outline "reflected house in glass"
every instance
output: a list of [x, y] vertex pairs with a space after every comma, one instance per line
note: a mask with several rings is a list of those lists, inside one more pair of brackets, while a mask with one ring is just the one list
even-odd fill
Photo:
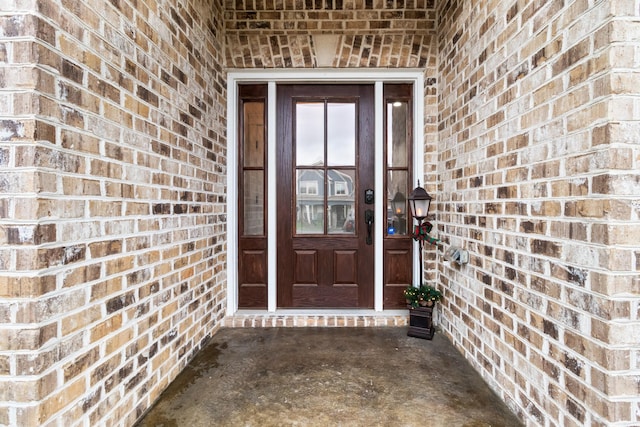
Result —
[[353, 171], [347, 170], [327, 169], [326, 187], [325, 184], [324, 170], [302, 169], [297, 171], [298, 175], [296, 216], [297, 234], [323, 234], [326, 220], [326, 233], [355, 233], [354, 210], [354, 200], [355, 188], [353, 176]]

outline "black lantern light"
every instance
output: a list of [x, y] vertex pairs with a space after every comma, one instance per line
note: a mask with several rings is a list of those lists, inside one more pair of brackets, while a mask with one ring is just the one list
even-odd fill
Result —
[[[411, 193], [408, 199], [412, 215], [418, 222], [417, 232], [414, 233], [414, 237], [418, 237], [423, 225], [423, 223], [428, 214], [432, 198], [420, 184], [418, 179], [418, 185]], [[418, 238], [419, 246], [419, 282], [418, 286], [423, 286], [423, 264], [422, 260], [423, 242], [422, 238]]]
[[410, 205], [412, 216], [420, 223], [427, 217], [432, 197], [427, 193], [425, 189], [420, 186], [420, 183], [418, 179], [418, 185], [411, 193], [408, 200]]

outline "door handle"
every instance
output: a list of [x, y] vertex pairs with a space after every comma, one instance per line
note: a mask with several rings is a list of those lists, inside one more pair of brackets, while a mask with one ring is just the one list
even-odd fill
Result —
[[366, 210], [365, 211], [365, 220], [367, 228], [366, 244], [368, 245], [372, 245], [372, 235], [374, 219], [374, 211], [369, 209], [368, 209]]

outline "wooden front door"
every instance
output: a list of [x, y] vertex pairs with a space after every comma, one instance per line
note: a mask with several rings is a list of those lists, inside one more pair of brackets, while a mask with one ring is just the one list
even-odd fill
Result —
[[373, 194], [367, 199], [374, 186], [374, 85], [279, 85], [277, 96], [277, 238], [277, 307], [282, 308], [374, 308], [374, 281], [373, 210]]

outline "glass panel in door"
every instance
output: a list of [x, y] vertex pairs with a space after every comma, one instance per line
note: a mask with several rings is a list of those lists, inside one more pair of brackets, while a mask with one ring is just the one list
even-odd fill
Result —
[[296, 107], [296, 163], [298, 167], [307, 166], [323, 166], [325, 159], [324, 137], [325, 123], [325, 107], [324, 103], [316, 102], [297, 102]]
[[411, 213], [407, 210], [408, 180], [408, 172], [403, 170], [392, 170], [387, 172], [387, 235], [407, 235], [408, 225], [412, 222]]
[[264, 221], [265, 211], [264, 206], [265, 184], [264, 180], [265, 174], [265, 127], [264, 122], [265, 106], [263, 101], [245, 101], [243, 105], [243, 114], [242, 153], [242, 174], [241, 178], [243, 195], [243, 225], [242, 230], [244, 236], [261, 236], [265, 235]]
[[355, 234], [355, 170], [351, 169], [329, 169], [327, 172], [328, 189], [327, 202], [327, 230], [328, 234]]
[[356, 181], [356, 104], [351, 102], [324, 102], [298, 102], [295, 109], [296, 161], [295, 177], [296, 217], [294, 234], [303, 235], [356, 234], [355, 203]]
[[386, 179], [387, 201], [387, 235], [408, 235], [408, 224], [412, 223], [407, 203], [409, 174], [409, 157], [408, 144], [410, 140], [410, 130], [408, 126], [408, 101], [395, 99], [386, 101], [386, 167], [387, 175]]
[[328, 136], [327, 141], [327, 162], [329, 166], [355, 166], [356, 128], [356, 107], [354, 103], [329, 103], [327, 106], [327, 132]]

